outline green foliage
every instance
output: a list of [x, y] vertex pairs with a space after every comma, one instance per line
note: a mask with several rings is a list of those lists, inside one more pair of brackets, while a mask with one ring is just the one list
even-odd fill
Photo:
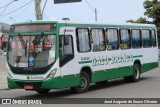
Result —
[[149, 17], [150, 18], [156, 19], [159, 18], [160, 10], [160, 2], [157, 1], [159, 0], [151, 0], [153, 1], [146, 0], [143, 5], [144, 5], [144, 7], [146, 10], [147, 11], [143, 14]]
[[132, 19], [126, 21], [132, 23], [137, 23], [152, 24], [152, 23], [155, 24], [157, 27], [157, 32], [159, 40], [158, 39], [159, 43], [159, 48], [160, 46], [160, 2], [157, 0], [148, 0], [144, 1], [143, 5], [146, 10], [144, 13], [144, 15], [148, 17], [148, 18], [152, 18], [153, 20], [153, 22], [148, 21], [146, 18], [141, 17], [136, 20], [132, 20]]
[[146, 0], [143, 5], [144, 5], [144, 7], [146, 10], [147, 11], [143, 14], [145, 15], [149, 18], [152, 18], [153, 19], [153, 23], [157, 25], [155, 26], [160, 26], [160, 2], [157, 1], [159, 0], [151, 0], [153, 1]]
[[148, 19], [141, 17], [136, 20], [131, 20], [133, 19], [127, 20], [127, 22], [134, 23], [142, 23], [151, 24], [153, 23], [146, 20]]
[[160, 47], [160, 27], [157, 27], [157, 33], [158, 37], [159, 49]]

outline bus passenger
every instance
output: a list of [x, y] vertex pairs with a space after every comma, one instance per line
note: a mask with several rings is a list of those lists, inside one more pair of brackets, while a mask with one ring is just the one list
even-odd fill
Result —
[[14, 66], [18, 66], [18, 65], [20, 61], [22, 56], [23, 57], [25, 54], [25, 50], [24, 41], [22, 37], [20, 36], [18, 37], [17, 35], [17, 37], [13, 39], [12, 46], [12, 50], [13, 54], [12, 52], [13, 56], [16, 56], [16, 65]]

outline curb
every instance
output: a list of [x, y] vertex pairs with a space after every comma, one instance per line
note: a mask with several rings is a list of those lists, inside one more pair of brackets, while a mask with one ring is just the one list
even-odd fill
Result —
[[5, 89], [0, 89], [0, 91], [7, 90], [12, 90], [8, 88], [3, 88]]

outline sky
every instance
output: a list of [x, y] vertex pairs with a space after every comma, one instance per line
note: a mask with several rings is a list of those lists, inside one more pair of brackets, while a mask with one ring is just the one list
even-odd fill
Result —
[[[143, 2], [146, 0], [82, 0], [82, 2], [71, 3], [59, 4], [54, 4], [53, 0], [48, 0], [45, 9], [44, 8], [43, 20], [60, 20], [63, 18], [70, 18], [70, 20], [88, 22], [95, 22], [95, 15], [93, 9], [97, 8], [98, 17], [98, 21], [96, 22], [105, 23], [124, 23], [128, 20], [131, 19], [135, 20], [140, 17], [148, 17], [144, 16], [145, 9], [143, 7]], [[34, 0], [20, 0], [13, 2], [6, 8], [1, 8], [2, 7], [14, 0], [0, 0], [0, 21], [5, 23], [12, 24], [18, 22], [28, 21], [32, 20], [36, 20], [35, 13], [35, 4]], [[42, 10], [44, 6], [45, 0], [42, 0], [41, 5], [41, 10]], [[28, 4], [21, 9], [17, 9], [24, 5], [29, 2], [31, 2]]]

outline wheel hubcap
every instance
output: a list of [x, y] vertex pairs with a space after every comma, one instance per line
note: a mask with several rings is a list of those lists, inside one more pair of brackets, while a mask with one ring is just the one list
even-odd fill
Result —
[[80, 84], [80, 88], [85, 88], [87, 84], [87, 79], [85, 77], [81, 77]]
[[139, 77], [139, 69], [137, 68], [135, 68], [135, 74], [137, 80]]

